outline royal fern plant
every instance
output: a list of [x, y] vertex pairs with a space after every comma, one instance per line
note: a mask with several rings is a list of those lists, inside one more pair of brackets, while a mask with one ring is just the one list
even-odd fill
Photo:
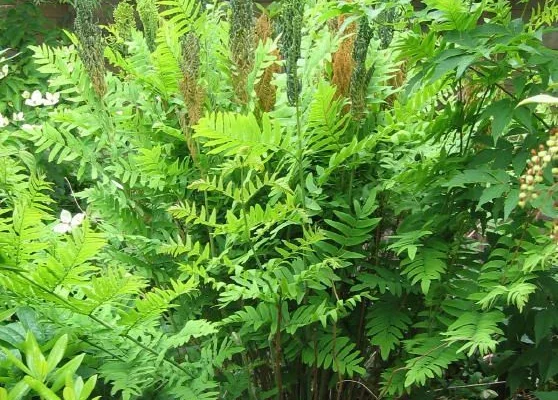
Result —
[[[85, 1], [78, 7], [75, 33], [68, 32], [70, 46], [32, 46], [37, 71], [48, 76], [49, 90], [61, 97], [34, 125], [10, 124], [0, 140], [0, 282], [7, 323], [18, 323], [22, 309], [32, 310], [36, 323], [45, 328], [44, 342], [66, 336], [85, 354], [86, 373], [97, 378], [92, 397], [132, 399], [365, 399], [521, 397], [534, 392], [544, 400], [555, 390], [558, 317], [554, 308], [558, 295], [557, 138], [552, 103], [520, 101], [554, 91], [558, 77], [555, 51], [546, 46], [541, 36], [554, 20], [555, 5], [515, 20], [509, 1], [428, 0], [418, 12], [408, 2], [283, 0], [261, 11], [248, 0], [209, 3], [196, 0], [141, 0], [136, 9], [125, 1], [118, 6], [114, 24], [100, 28], [95, 22], [95, 2]], [[8, 392], [18, 385], [12, 379], [6, 383]]]

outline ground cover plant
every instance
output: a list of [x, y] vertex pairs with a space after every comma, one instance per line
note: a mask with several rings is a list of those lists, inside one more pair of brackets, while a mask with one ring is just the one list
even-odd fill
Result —
[[[0, 399], [434, 399], [557, 399], [558, 257], [558, 134], [553, 93], [558, 77], [557, 52], [545, 46], [543, 35], [558, 17], [558, 6], [550, 0], [523, 19], [513, 19], [510, 1], [427, 0], [418, 11], [409, 2], [282, 0], [263, 10], [251, 1], [145, 0], [119, 3], [112, 24], [97, 25], [95, 0], [76, 1], [76, 18], [67, 43], [30, 45], [36, 70], [47, 87], [23, 87], [18, 102], [6, 102], [0, 124]], [[2, 49], [0, 67], [10, 71], [15, 59]]]

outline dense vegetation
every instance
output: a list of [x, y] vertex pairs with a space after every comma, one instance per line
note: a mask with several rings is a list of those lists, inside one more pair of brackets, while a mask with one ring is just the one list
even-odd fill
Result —
[[557, 52], [544, 46], [543, 35], [558, 18], [558, 5], [552, 0], [518, 20], [511, 17], [511, 1], [427, 0], [419, 12], [406, 0], [378, 1], [281, 0], [262, 10], [250, 1], [146, 0], [119, 3], [112, 24], [98, 26], [95, 0], [76, 1], [75, 28], [63, 38], [54, 31], [41, 35], [42, 44], [30, 45], [36, 36], [13, 36], [18, 24], [31, 24], [20, 6], [0, 22], [0, 257], [0, 399], [309, 399], [558, 399], [558, 347], [558, 134], [553, 93], [558, 81]]

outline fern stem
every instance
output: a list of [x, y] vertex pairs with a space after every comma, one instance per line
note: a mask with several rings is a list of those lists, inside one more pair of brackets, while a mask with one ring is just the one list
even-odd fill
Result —
[[276, 383], [278, 391], [277, 398], [279, 400], [283, 400], [283, 390], [282, 379], [281, 364], [282, 360], [281, 353], [282, 355], [281, 342], [281, 332], [282, 310], [282, 302], [281, 297], [279, 294], [277, 305], [277, 319], [278, 317], [277, 326], [277, 331], [275, 337], [275, 373]]
[[304, 182], [303, 159], [303, 142], [301, 125], [300, 110], [299, 102], [298, 98], [295, 105], [296, 115], [296, 124], [298, 143], [298, 157], [299, 171], [299, 178], [300, 192], [303, 210], [306, 210], [305, 195]]
[[242, 213], [245, 232], [247, 243], [254, 256], [254, 257], [259, 268], [261, 269], [263, 268], [255, 249], [255, 247], [252, 241], [247, 217], [246, 206], [246, 201], [244, 195], [244, 182], [245, 178], [244, 173], [244, 159], [241, 159], [241, 183], [240, 198], [242, 205]]
[[[216, 257], [216, 252], [213, 235], [213, 231], [212, 227], [208, 226], [207, 227], [210, 249], [212, 257]], [[204, 202], [207, 214], [208, 213], [209, 213], [208, 199], [207, 192], [205, 191], [203, 192], [204, 198]]]
[[354, 383], [359, 385], [365, 389], [368, 393], [374, 397], [374, 399], [378, 400], [378, 398], [371, 389], [370, 389], [363, 383], [359, 381], [347, 379], [346, 379], [339, 382], [338, 381], [338, 385], [340, 385], [346, 382], [350, 383]]

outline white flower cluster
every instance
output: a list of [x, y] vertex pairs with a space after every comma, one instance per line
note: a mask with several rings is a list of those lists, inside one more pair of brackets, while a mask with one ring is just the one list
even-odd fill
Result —
[[72, 216], [70, 212], [66, 210], [62, 210], [60, 217], [60, 222], [54, 226], [53, 231], [57, 233], [63, 234], [69, 232], [82, 223], [86, 216], [84, 213], [79, 213]]
[[9, 69], [8, 65], [3, 65], [1, 69], [0, 70], [0, 79], [2, 79], [6, 77], [8, 75]]
[[46, 92], [44, 99], [42, 93], [38, 90], [34, 90], [31, 94], [26, 91], [21, 95], [25, 98], [25, 104], [32, 107], [41, 106], [45, 106], [54, 105], [58, 103], [60, 98], [60, 93], [52, 93]]
[[9, 123], [10, 122], [8, 118], [3, 116], [4, 115], [0, 114], [0, 128], [6, 127]]
[[[12, 118], [12, 122], [17, 122], [24, 121], [24, 115], [21, 111], [17, 113], [13, 113]], [[0, 129], [9, 125], [10, 121], [7, 117], [4, 117], [1, 113], [0, 116]]]

